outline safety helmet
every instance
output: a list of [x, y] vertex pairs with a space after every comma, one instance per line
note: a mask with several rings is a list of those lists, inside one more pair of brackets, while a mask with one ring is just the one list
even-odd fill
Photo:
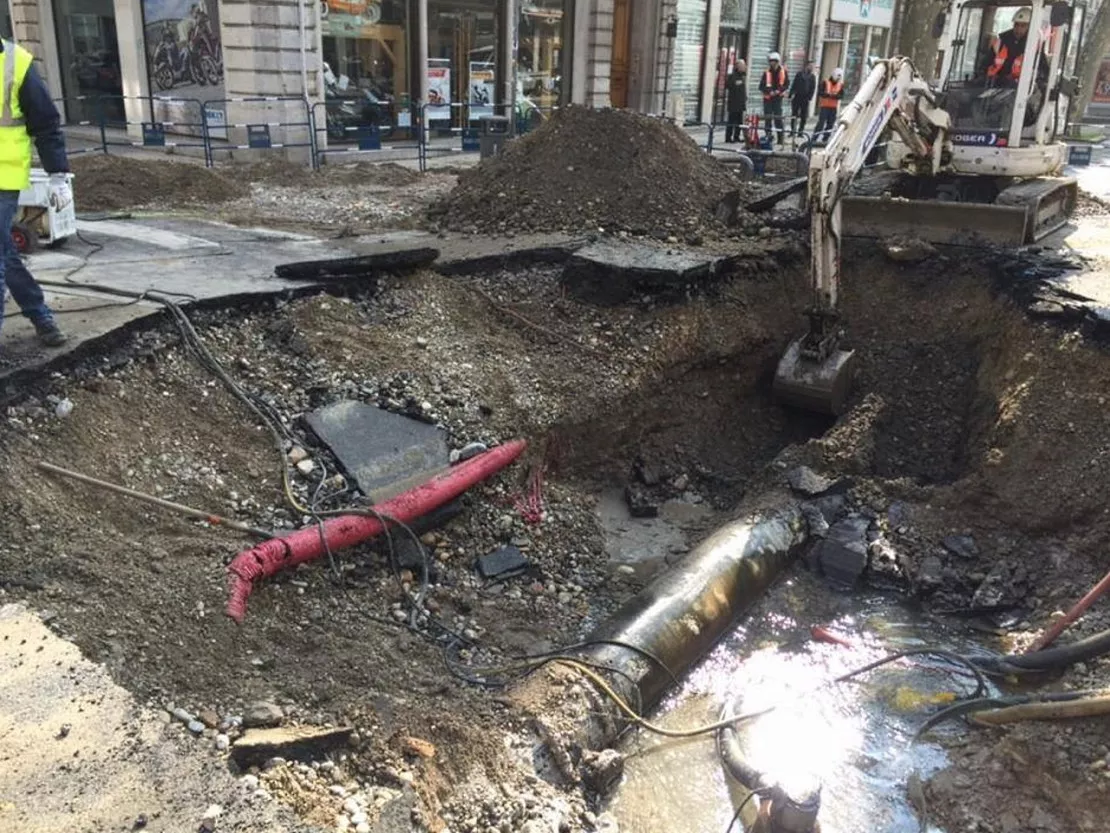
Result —
[[1013, 20], [1013, 24], [1030, 24], [1032, 15], [1031, 13], [1031, 9], [1027, 7], [1021, 7], [1015, 14]]
[[747, 68], [746, 61], [741, 58], [736, 60], [735, 67], [736, 71], [741, 72], [746, 72]]
[[768, 62], [780, 62], [781, 60], [780, 54], [777, 52], [770, 52], [768, 56]]
[[833, 79], [838, 81], [842, 79], [843, 75], [843, 69], [838, 67], [833, 70], [832, 75]]

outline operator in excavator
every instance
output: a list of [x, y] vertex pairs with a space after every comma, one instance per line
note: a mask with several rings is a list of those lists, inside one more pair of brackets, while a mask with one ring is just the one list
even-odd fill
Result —
[[[1020, 78], [1032, 14], [1031, 9], [1023, 6], [1015, 13], [1012, 23], [1012, 28], [1001, 33], [992, 43], [992, 48], [986, 56], [980, 70], [991, 86], [1016, 87]], [[1038, 82], [1047, 77], [1048, 63], [1042, 47], [1041, 55], [1038, 61]]]

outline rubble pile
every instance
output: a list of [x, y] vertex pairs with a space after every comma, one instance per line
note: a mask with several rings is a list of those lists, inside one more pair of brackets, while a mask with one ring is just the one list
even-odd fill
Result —
[[155, 205], [171, 200], [175, 205], [218, 204], [249, 195], [249, 182], [205, 167], [200, 163], [170, 162], [160, 159], [141, 159], [110, 155], [88, 154], [73, 158], [72, 167], [76, 176], [75, 199], [77, 211], [116, 210], [136, 206]]
[[745, 187], [723, 164], [703, 152], [686, 133], [669, 121], [621, 110], [595, 110], [571, 107], [561, 111], [536, 131], [508, 144], [503, 153], [460, 175], [458, 186], [430, 212], [431, 220], [450, 230], [491, 233], [531, 231], [599, 231], [688, 240], [722, 228], [714, 215], [720, 199]]

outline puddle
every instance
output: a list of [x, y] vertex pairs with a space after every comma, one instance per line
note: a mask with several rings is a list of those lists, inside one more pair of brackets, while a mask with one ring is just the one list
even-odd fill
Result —
[[678, 500], [665, 501], [659, 507], [658, 517], [638, 518], [631, 515], [622, 489], [605, 491], [598, 497], [597, 510], [599, 520], [606, 533], [606, 551], [612, 566], [629, 566], [640, 580], [646, 581], [667, 565], [679, 560], [689, 549], [689, 531], [713, 515], [712, 510], [704, 504]]
[[[774, 587], [745, 620], [688, 677], [682, 687], [654, 715], [655, 722], [678, 730], [717, 721], [724, 704], [742, 698], [741, 712], [777, 703], [779, 709], [745, 725], [741, 736], [751, 763], [785, 778], [811, 772], [823, 782], [821, 819], [822, 833], [943, 833], [934, 826], [923, 827], [907, 796], [906, 782], [915, 772], [923, 781], [946, 764], [945, 754], [937, 742], [910, 743], [916, 729], [939, 705], [970, 692], [975, 683], [933, 664], [895, 663], [844, 684], [819, 687], [819, 683], [896, 651], [932, 646], [963, 652], [978, 644], [973, 635], [924, 619], [893, 596], [837, 593], [800, 568]], [[626, 740], [623, 750], [628, 756], [625, 778], [609, 806], [624, 830], [682, 833], [724, 833], [746, 791], [727, 775], [718, 754], [715, 735], [676, 741], [639, 732]], [[810, 627], [820, 625], [853, 642], [851, 647], [814, 641]], [[755, 815], [745, 811], [745, 823]]]

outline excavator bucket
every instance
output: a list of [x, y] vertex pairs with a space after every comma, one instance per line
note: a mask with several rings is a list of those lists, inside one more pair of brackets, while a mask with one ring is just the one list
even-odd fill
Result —
[[803, 337], [791, 343], [778, 364], [772, 388], [773, 399], [778, 403], [816, 412], [837, 416], [843, 412], [850, 390], [854, 368], [854, 351], [836, 350], [822, 363], [802, 355]]

